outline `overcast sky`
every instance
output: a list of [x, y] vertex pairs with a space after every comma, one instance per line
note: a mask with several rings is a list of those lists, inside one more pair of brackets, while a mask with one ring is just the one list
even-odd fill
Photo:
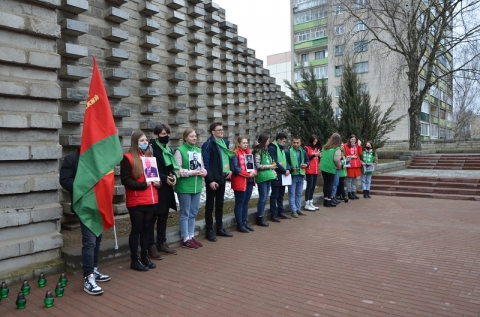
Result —
[[256, 57], [264, 61], [264, 66], [267, 66], [266, 57], [268, 55], [290, 51], [291, 47], [290, 38], [290, 23], [289, 6], [290, 0], [212, 0], [226, 10], [226, 20], [238, 25], [238, 35], [247, 38], [248, 47], [256, 50]]

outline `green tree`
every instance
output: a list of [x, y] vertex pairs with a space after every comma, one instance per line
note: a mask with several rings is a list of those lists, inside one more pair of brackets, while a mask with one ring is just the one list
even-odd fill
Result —
[[405, 115], [395, 119], [390, 118], [396, 104], [392, 104], [382, 115], [379, 104], [375, 99], [375, 105], [371, 104], [370, 96], [359, 80], [352, 63], [347, 63], [344, 67], [341, 82], [338, 106], [342, 111], [340, 119], [338, 121], [338, 131], [341, 136], [345, 138], [354, 133], [363, 143], [369, 140], [373, 141], [377, 149], [383, 147], [387, 139], [386, 135], [394, 130], [396, 125]]
[[332, 99], [327, 90], [327, 84], [323, 81], [318, 82], [313, 67], [307, 69], [303, 69], [301, 73], [302, 81], [299, 87], [292, 85], [289, 81], [285, 81], [286, 86], [291, 92], [292, 97], [286, 96], [286, 112], [283, 123], [278, 127], [286, 129], [292, 134], [299, 136], [305, 143], [313, 133], [316, 135], [322, 144], [326, 142], [331, 135], [336, 130], [336, 126], [334, 112], [331, 105]]

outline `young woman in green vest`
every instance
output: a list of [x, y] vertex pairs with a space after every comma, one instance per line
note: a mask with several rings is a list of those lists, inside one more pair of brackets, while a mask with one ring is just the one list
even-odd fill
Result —
[[179, 177], [175, 186], [175, 190], [178, 197], [180, 208], [180, 232], [183, 239], [182, 246], [189, 249], [196, 249], [204, 245], [194, 238], [195, 219], [198, 213], [202, 188], [203, 178], [208, 174], [203, 165], [203, 160], [201, 163], [201, 168], [190, 170], [190, 161], [195, 152], [197, 157], [201, 157], [201, 149], [196, 146], [197, 138], [196, 131], [192, 128], [187, 128], [183, 134], [183, 144], [176, 149], [174, 156], [179, 168]]
[[320, 168], [324, 182], [323, 190], [324, 196], [324, 207], [336, 207], [336, 204], [333, 204], [330, 196], [332, 192], [333, 182], [334, 184], [335, 173], [338, 167], [341, 167], [341, 152], [340, 148], [342, 144], [341, 138], [338, 133], [334, 133], [330, 138], [323, 148], [322, 155], [320, 162]]
[[362, 174], [361, 178], [363, 194], [363, 198], [371, 198], [370, 193], [371, 180], [374, 172], [365, 170], [365, 164], [373, 164], [373, 166], [376, 166], [378, 162], [378, 157], [373, 145], [373, 141], [366, 141], [364, 150], [361, 155], [362, 167]]
[[342, 167], [338, 168], [339, 172], [339, 184], [338, 184], [335, 196], [336, 196], [337, 200], [342, 200], [347, 203], [348, 203], [349, 199], [346, 194], [345, 191], [345, 179], [347, 174], [347, 170], [345, 166], [346, 162], [346, 157], [342, 146], [341, 149], [341, 166]]
[[277, 166], [275, 162], [274, 163], [267, 149], [270, 140], [268, 136], [263, 133], [259, 135], [257, 142], [259, 143], [255, 146], [253, 151], [255, 164], [257, 171], [257, 176], [254, 178], [257, 184], [259, 195], [259, 200], [257, 206], [257, 213], [256, 224], [265, 227], [269, 226], [268, 222], [264, 221], [264, 211], [268, 194], [269, 194], [272, 180], [276, 179], [276, 175], [274, 170]]

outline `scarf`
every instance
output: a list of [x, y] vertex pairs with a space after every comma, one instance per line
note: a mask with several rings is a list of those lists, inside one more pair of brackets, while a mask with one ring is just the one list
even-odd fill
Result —
[[286, 168], [286, 156], [285, 151], [283, 151], [281, 150], [279, 145], [278, 145], [277, 141], [275, 141], [272, 143], [276, 146], [277, 150], [277, 160], [280, 165], [284, 168]]
[[[293, 175], [305, 175], [305, 169], [301, 169], [298, 163], [297, 151], [294, 147], [290, 147], [289, 151], [290, 155], [290, 159], [292, 166], [294, 169]], [[301, 161], [299, 162], [304, 163], [305, 161], [304, 156], [304, 152], [301, 146], [298, 150], [299, 150], [301, 154]]]
[[229, 159], [235, 156], [235, 153], [227, 148], [226, 144], [223, 138], [219, 138], [221, 139], [215, 139], [217, 144], [219, 145], [221, 151], [222, 161], [223, 172], [225, 173], [229, 173], [230, 171], [230, 163]]
[[162, 151], [163, 158], [165, 163], [165, 166], [169, 166], [172, 165], [173, 171], [176, 175], [176, 173], [179, 169], [179, 167], [176, 161], [174, 156], [171, 152], [170, 148], [166, 144], [164, 148], [160, 143], [157, 138], [155, 141], [156, 143]]

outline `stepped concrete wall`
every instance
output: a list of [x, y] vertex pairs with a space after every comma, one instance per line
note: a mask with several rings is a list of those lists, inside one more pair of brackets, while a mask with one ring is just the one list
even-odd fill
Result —
[[[440, 149], [463, 150], [480, 150], [480, 139], [442, 139], [440, 140], [434, 140], [422, 141], [422, 150], [436, 150]], [[381, 150], [389, 151], [394, 150], [394, 151], [409, 150], [409, 141], [390, 141], [392, 140], [386, 142], [384, 146]]]
[[[263, 62], [255, 57], [255, 51], [247, 46], [247, 39], [238, 34], [236, 25], [225, 20], [225, 11], [213, 2], [200, 0], [89, 0], [2, 0], [0, 4], [0, 261], [0, 277], [12, 277], [15, 271], [37, 268], [45, 262], [59, 260], [62, 243], [61, 223], [76, 221], [69, 209], [68, 196], [58, 185], [58, 171], [63, 157], [76, 149], [80, 143], [85, 102], [87, 97], [94, 56], [102, 73], [121, 142], [125, 151], [130, 145], [130, 135], [134, 130], [143, 129], [151, 138], [153, 127], [159, 123], [168, 123], [172, 128], [172, 147], [179, 146], [181, 135], [186, 127], [193, 127], [199, 132], [199, 144], [208, 138], [208, 125], [214, 121], [223, 121], [227, 136], [230, 140], [239, 135], [245, 135], [252, 141], [260, 132], [269, 131], [282, 119], [284, 103], [280, 87], [263, 67]], [[114, 210], [117, 215], [126, 213], [123, 188], [117, 179], [114, 201]], [[114, 170], [118, 178], [119, 168]]]

